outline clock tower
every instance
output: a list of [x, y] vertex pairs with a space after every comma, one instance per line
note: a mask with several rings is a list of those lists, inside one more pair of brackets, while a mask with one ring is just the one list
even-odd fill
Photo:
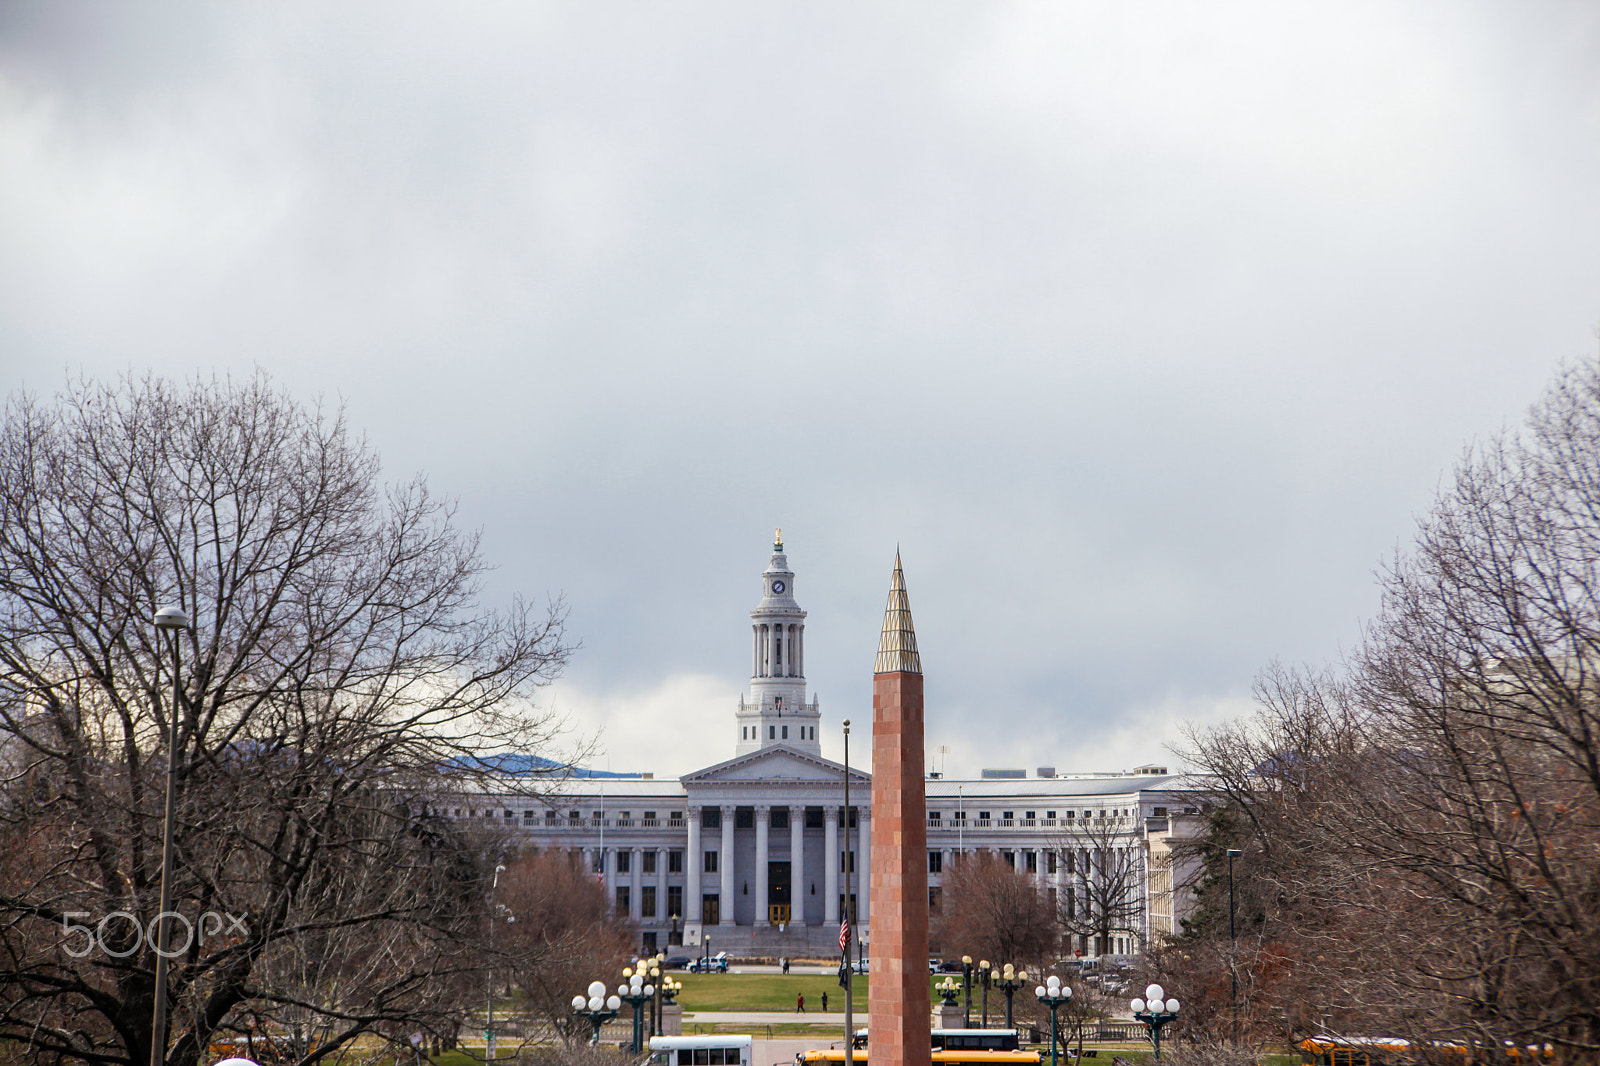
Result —
[[762, 576], [762, 597], [752, 612], [753, 656], [750, 697], [741, 697], [737, 717], [739, 738], [736, 755], [773, 745], [787, 745], [820, 757], [819, 728], [821, 711], [815, 698], [807, 705], [804, 669], [804, 621], [806, 614], [794, 599], [794, 575], [788, 566], [779, 529], [776, 535], [769, 564]]

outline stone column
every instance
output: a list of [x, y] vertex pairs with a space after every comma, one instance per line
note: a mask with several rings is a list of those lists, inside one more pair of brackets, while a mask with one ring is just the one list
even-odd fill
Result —
[[806, 924], [805, 913], [807, 894], [804, 859], [805, 807], [792, 805], [788, 808], [790, 821], [791, 908], [791, 923], [803, 928]]
[[[671, 918], [671, 913], [668, 902], [667, 868], [668, 854], [667, 849], [657, 847], [654, 851], [656, 867], [656, 899], [657, 907], [655, 918], [658, 922]], [[671, 924], [668, 920], [667, 925], [670, 934]]]
[[769, 926], [769, 849], [770, 807], [766, 805], [757, 805], [754, 812], [756, 839], [755, 862], [755, 905], [753, 925], [757, 927]]
[[862, 925], [870, 923], [872, 976], [869, 988], [869, 1038], [872, 1060], [880, 1066], [930, 1066], [931, 1052], [927, 1020], [931, 1016], [930, 984], [925, 967], [928, 954], [928, 911], [923, 678], [901, 566], [897, 553], [874, 673], [872, 784], [872, 818], [862, 824], [863, 851], [870, 855], [870, 912], [862, 916]]
[[735, 898], [734, 855], [734, 832], [736, 808], [731, 806], [721, 806], [721, 854], [719, 859], [720, 881], [720, 903], [719, 924], [731, 926], [736, 925], [734, 911]]
[[636, 924], [642, 919], [642, 876], [641, 872], [642, 858], [642, 849], [636, 848], [630, 848], [630, 895], [629, 908], [630, 916]]
[[702, 904], [701, 873], [703, 861], [701, 841], [701, 808], [691, 805], [686, 811], [687, 823], [687, 841], [685, 857], [685, 913], [685, 922], [694, 923], [702, 921]]
[[839, 924], [839, 901], [840, 883], [839, 874], [840, 838], [839, 833], [840, 807], [829, 805], [824, 808], [825, 837], [824, 856], [824, 923], [831, 927]]

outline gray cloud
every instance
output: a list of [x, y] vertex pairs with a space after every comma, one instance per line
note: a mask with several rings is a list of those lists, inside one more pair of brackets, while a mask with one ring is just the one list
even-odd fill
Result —
[[810, 679], [835, 718], [866, 712], [872, 650], [894, 544], [901, 543], [930, 681], [930, 742], [956, 744], [951, 769], [1001, 762], [1071, 766], [1155, 754], [1176, 716], [1230, 713], [1264, 661], [1335, 656], [1377, 605], [1370, 572], [1398, 544], [1465, 442], [1518, 420], [1557, 362], [1593, 350], [1600, 246], [1600, 20], [1586, 4], [1509, 10], [1489, 5], [671, 5], [175, 5], [11, 4], [0, 10], [0, 360], [6, 387], [54, 388], [63, 371], [243, 372], [259, 364], [298, 395], [342, 397], [398, 477], [420, 468], [461, 503], [502, 568], [492, 593], [566, 591], [584, 648], [557, 700], [599, 723], [622, 721], [605, 743], [624, 763], [660, 753], [619, 710], [632, 700], [722, 728], [729, 712], [705, 694], [743, 683], [747, 621], [771, 526], [784, 525], [811, 625]]

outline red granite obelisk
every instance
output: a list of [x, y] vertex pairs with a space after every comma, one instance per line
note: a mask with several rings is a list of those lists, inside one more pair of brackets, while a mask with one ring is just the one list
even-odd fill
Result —
[[923, 678], [900, 560], [897, 550], [875, 668], [873, 734], [870, 879], [871, 974], [869, 1000], [869, 1048], [873, 1066], [931, 1066], [929, 977], [926, 968], [929, 929], [924, 759]]

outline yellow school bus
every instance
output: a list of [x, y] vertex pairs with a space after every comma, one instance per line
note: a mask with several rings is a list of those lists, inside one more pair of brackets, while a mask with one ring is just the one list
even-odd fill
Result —
[[[1037, 1051], [962, 1050], [940, 1049], [931, 1052], [933, 1066], [1039, 1066], [1041, 1059]], [[845, 1052], [841, 1049], [823, 1049], [802, 1052], [796, 1055], [796, 1066], [843, 1066]], [[852, 1049], [851, 1060], [853, 1066], [866, 1066], [869, 1062], [869, 1049]]]

